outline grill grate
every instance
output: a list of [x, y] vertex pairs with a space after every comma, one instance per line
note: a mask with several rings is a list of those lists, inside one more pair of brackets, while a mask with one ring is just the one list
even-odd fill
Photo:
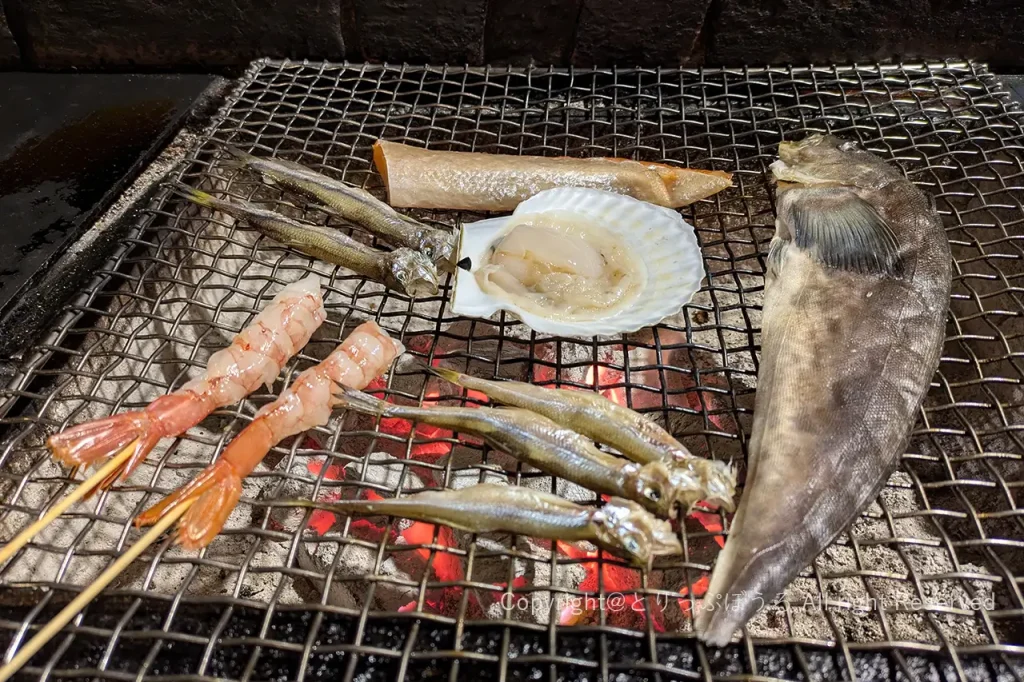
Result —
[[[199, 556], [163, 544], [153, 548], [78, 621], [33, 659], [23, 676], [298, 679], [327, 674], [353, 678], [464, 674], [496, 667], [502, 676], [605, 678], [628, 670], [641, 677], [772, 676], [790, 679], [869, 676], [1021, 679], [1024, 554], [1024, 519], [1015, 502], [1021, 485], [1021, 326], [1023, 119], [985, 68], [965, 63], [844, 68], [700, 70], [522, 70], [362, 66], [261, 61], [248, 70], [179, 173], [185, 182], [262, 200], [321, 223], [327, 218], [310, 206], [283, 206], [279, 195], [217, 165], [217, 151], [225, 142], [329, 168], [378, 193], [381, 183], [370, 167], [370, 143], [379, 137], [448, 149], [511, 153], [630, 156], [734, 172], [735, 188], [682, 211], [704, 247], [709, 280], [688, 309], [651, 332], [583, 343], [540, 336], [505, 316], [494, 322], [457, 320], [446, 307], [447, 285], [437, 298], [413, 302], [323, 263], [311, 261], [159, 192], [117, 253], [29, 355], [3, 394], [4, 447], [0, 455], [0, 537], [9, 537], [72, 484], [49, 460], [42, 439], [66, 424], [140, 406], [188, 379], [285, 283], [315, 271], [327, 282], [329, 321], [284, 376], [311, 364], [361, 320], [374, 317], [422, 359], [487, 374], [607, 391], [671, 425], [693, 451], [741, 464], [753, 397], [764, 259], [775, 221], [767, 168], [781, 139], [824, 130], [855, 139], [897, 164], [937, 201], [956, 259], [952, 313], [944, 356], [904, 464], [860, 522], [751, 625], [752, 637], [724, 652], [705, 650], [681, 635], [727, 519], [707, 509], [682, 527], [686, 555], [640, 575], [604, 556], [575, 558], [524, 540], [451, 539], [436, 530], [412, 542], [395, 523], [370, 540], [352, 523], [316, 516], [301, 537], [294, 519], [269, 510], [267, 501], [299, 495], [321, 497], [368, 489], [387, 495], [425, 480], [450, 486], [500, 476], [509, 463], [496, 453], [438, 432], [411, 431], [350, 416], [277, 448], [250, 481], [225, 534]], [[215, 458], [228, 439], [283, 387], [279, 384], [217, 414], [143, 464], [129, 481], [74, 511], [4, 568], [0, 630], [11, 651], [135, 539], [130, 518]], [[473, 399], [433, 393], [421, 370], [408, 364], [380, 388], [396, 399]], [[588, 627], [568, 626], [562, 608], [589, 593], [584, 574], [604, 609], [581, 609]], [[511, 481], [575, 494], [559, 482], [512, 468]], [[453, 226], [484, 216], [428, 211], [419, 217]], [[372, 465], [387, 452], [387, 475], [374, 478]]]

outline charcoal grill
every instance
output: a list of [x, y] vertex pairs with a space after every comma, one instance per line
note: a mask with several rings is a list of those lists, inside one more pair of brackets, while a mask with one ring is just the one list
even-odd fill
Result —
[[[681, 526], [685, 556], [634, 576], [606, 555], [580, 556], [515, 540], [452, 540], [436, 530], [411, 538], [397, 522], [370, 537], [351, 521], [305, 514], [300, 525], [270, 508], [274, 498], [337, 495], [368, 488], [384, 496], [428, 478], [444, 486], [496, 476], [511, 466], [511, 482], [578, 494], [561, 483], [513, 467], [498, 454], [448, 433], [346, 417], [277, 448], [250, 482], [225, 534], [199, 555], [157, 545], [24, 668], [21, 678], [184, 679], [412, 679], [496, 674], [502, 679], [1017, 679], [1023, 676], [1024, 519], [1016, 502], [1021, 487], [1022, 275], [1024, 271], [1024, 118], [985, 66], [969, 63], [754, 69], [516, 70], [258, 61], [249, 68], [173, 177], [238, 196], [259, 199], [317, 222], [328, 219], [310, 206], [285, 206], [281, 197], [218, 164], [227, 143], [332, 169], [380, 195], [369, 146], [379, 137], [445, 149], [523, 154], [624, 156], [734, 172], [735, 188], [683, 210], [705, 249], [707, 285], [682, 314], [645, 333], [585, 342], [539, 336], [507, 316], [490, 321], [458, 320], [447, 309], [448, 283], [436, 298], [416, 302], [264, 240], [247, 229], [198, 213], [166, 190], [156, 194], [123, 244], [21, 363], [20, 372], [3, 392], [0, 476], [0, 537], [9, 538], [74, 483], [50, 462], [42, 440], [68, 423], [140, 406], [185, 381], [285, 283], [315, 271], [326, 281], [329, 319], [314, 343], [283, 372], [286, 378], [312, 363], [362, 319], [375, 318], [425, 362], [603, 392], [669, 424], [696, 453], [742, 464], [754, 392], [764, 260], [773, 230], [773, 193], [767, 170], [779, 141], [823, 130], [855, 140], [898, 165], [937, 202], [956, 260], [948, 339], [940, 366], [901, 469], [857, 524], [753, 622], [742, 641], [719, 651], [701, 647], [689, 631], [690, 615], [729, 519], [708, 507]], [[124, 484], [75, 509], [0, 571], [0, 636], [8, 655], [137, 537], [130, 518], [216, 457], [227, 440], [282, 388], [280, 384], [217, 414], [155, 455]], [[378, 390], [395, 400], [476, 402], [474, 396], [441, 392], [415, 364], [400, 366]], [[455, 227], [484, 215], [420, 211], [422, 219]], [[388, 475], [374, 478], [367, 463], [383, 461]]]

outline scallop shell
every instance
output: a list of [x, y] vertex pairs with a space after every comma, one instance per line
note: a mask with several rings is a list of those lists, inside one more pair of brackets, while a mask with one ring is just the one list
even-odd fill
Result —
[[[481, 290], [472, 271], [458, 270], [451, 311], [459, 315], [484, 318], [504, 309], [539, 333], [571, 337], [609, 336], [632, 332], [657, 323], [680, 310], [699, 289], [705, 274], [701, 253], [693, 228], [675, 211], [604, 190], [565, 187], [543, 191], [519, 204], [512, 215], [518, 216], [555, 210], [572, 212], [591, 217], [611, 232], [622, 237], [646, 265], [647, 279], [635, 301], [605, 318], [580, 321], [552, 319], [522, 310], [512, 302], [489, 294]], [[505, 216], [463, 225], [459, 255], [460, 259], [469, 258], [473, 271], [482, 262], [491, 244], [501, 236], [512, 218]]]

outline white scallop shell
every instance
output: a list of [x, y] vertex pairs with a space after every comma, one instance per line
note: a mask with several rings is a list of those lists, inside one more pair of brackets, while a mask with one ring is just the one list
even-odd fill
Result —
[[[647, 271], [646, 281], [635, 301], [605, 318], [577, 321], [552, 319], [522, 310], [512, 302], [486, 293], [479, 288], [474, 273], [459, 269], [451, 310], [458, 315], [486, 318], [500, 310], [507, 310], [539, 333], [573, 337], [608, 336], [632, 332], [657, 323], [680, 310], [699, 289], [705, 274], [702, 257], [693, 227], [686, 223], [677, 212], [626, 196], [603, 190], [565, 187], [542, 191], [518, 205], [512, 216], [551, 211], [568, 211], [594, 218], [596, 222], [622, 238], [645, 263]], [[469, 258], [474, 271], [482, 261], [489, 247], [509, 225], [510, 217], [501, 217], [464, 224], [460, 242], [459, 259]]]

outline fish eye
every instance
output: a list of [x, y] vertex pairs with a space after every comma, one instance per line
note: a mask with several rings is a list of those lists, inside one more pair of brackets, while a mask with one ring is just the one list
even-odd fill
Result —
[[654, 502], [658, 502], [661, 498], [661, 494], [659, 490], [653, 487], [647, 487], [644, 491], [644, 495], [649, 499]]
[[639, 554], [640, 549], [640, 545], [638, 541], [634, 537], [630, 536], [623, 540], [623, 546], [629, 553], [634, 554]]

